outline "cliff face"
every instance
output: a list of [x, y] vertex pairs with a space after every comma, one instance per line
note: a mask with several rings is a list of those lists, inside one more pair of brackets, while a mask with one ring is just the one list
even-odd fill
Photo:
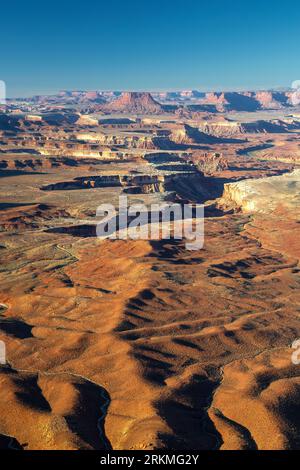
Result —
[[245, 212], [250, 212], [255, 210], [255, 200], [252, 199], [252, 196], [255, 194], [251, 187], [247, 186], [246, 182], [242, 181], [244, 182], [230, 183], [224, 185], [224, 190], [221, 201], [226, 205], [230, 206], [234, 206], [241, 209]]
[[200, 144], [204, 143], [209, 144], [218, 142], [217, 138], [211, 135], [206, 134], [198, 129], [185, 124], [179, 128], [174, 130], [169, 136], [170, 140], [178, 144], [182, 144], [186, 145], [193, 144]]
[[275, 120], [269, 121], [263, 120], [259, 120], [251, 122], [237, 122], [224, 119], [225, 120], [209, 121], [203, 121], [198, 129], [208, 134], [213, 135], [220, 137], [229, 137], [240, 134], [251, 133], [283, 133], [288, 132], [293, 129], [297, 127], [297, 123], [290, 122], [290, 123], [283, 120]]
[[210, 135], [218, 136], [223, 137], [229, 137], [241, 133], [241, 127], [239, 123], [234, 121], [230, 121], [226, 119], [219, 119], [215, 121], [210, 120], [206, 121], [202, 121], [199, 127], [199, 130]]
[[77, 157], [82, 157], [101, 158], [106, 155], [110, 158], [114, 152], [109, 151], [112, 146], [117, 146], [122, 147], [121, 152], [124, 147], [128, 149], [148, 149], [150, 150], [159, 148], [160, 143], [160, 139], [149, 136], [125, 136], [109, 135], [98, 133], [92, 135], [81, 133], [76, 136], [78, 140], [77, 141], [49, 140], [41, 140], [27, 139], [22, 142], [22, 146], [26, 146], [34, 149], [36, 153], [43, 155], [55, 155]]
[[229, 206], [234, 206], [239, 208], [244, 212], [250, 212], [271, 213], [279, 207], [289, 211], [300, 214], [300, 169], [283, 175], [257, 179], [243, 180], [239, 182], [224, 184], [224, 192], [220, 202], [224, 205]]
[[92, 126], [90, 127], [98, 126], [98, 120], [91, 117], [87, 115], [81, 115], [77, 121], [76, 122], [77, 125], [84, 126]]
[[290, 94], [287, 92], [260, 91], [258, 92], [219, 92], [207, 93], [203, 101], [207, 103], [215, 104], [219, 111], [231, 110], [242, 111], [255, 111], [259, 109], [278, 109], [290, 106], [294, 106], [290, 98]]
[[204, 102], [216, 105], [219, 111], [231, 110], [242, 111], [255, 111], [261, 107], [259, 102], [253, 97], [248, 93], [226, 92], [220, 93], [207, 93]]
[[[149, 149], [155, 149], [156, 147], [155, 143], [155, 139], [150, 136], [125, 136], [109, 134], [108, 135], [104, 134], [97, 134], [95, 141], [100, 144], [106, 146], [113, 146], [115, 145], [120, 146], [125, 146], [130, 149], [132, 148]], [[84, 139], [82, 140], [92, 140], [90, 139]]]
[[283, 93], [277, 93], [269, 91], [260, 91], [255, 94], [255, 98], [260, 104], [262, 108], [267, 109], [278, 109], [282, 107], [287, 104], [287, 98], [285, 94]]

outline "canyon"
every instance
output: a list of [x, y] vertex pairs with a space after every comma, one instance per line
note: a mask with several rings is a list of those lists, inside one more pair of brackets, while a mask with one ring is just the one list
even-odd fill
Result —
[[[300, 211], [299, 109], [291, 103], [291, 91], [203, 92], [194, 90], [159, 92], [64, 91], [56, 95], [10, 100], [0, 114], [0, 339], [6, 345], [6, 363], [0, 366], [0, 447], [4, 449], [190, 450], [245, 449], [295, 449], [299, 447], [300, 368], [291, 361], [293, 342], [300, 337], [299, 309], [300, 303], [299, 229]], [[126, 195], [130, 204], [204, 204], [205, 239], [202, 250], [186, 250], [186, 239], [162, 238], [145, 240], [96, 238], [97, 207], [102, 204], [118, 205], [120, 195]]]

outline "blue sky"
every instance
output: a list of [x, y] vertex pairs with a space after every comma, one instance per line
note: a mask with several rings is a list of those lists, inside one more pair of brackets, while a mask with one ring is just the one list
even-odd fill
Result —
[[247, 89], [289, 86], [292, 81], [300, 78], [300, 1], [254, 0], [210, 0], [206, 2], [199, 0], [140, 0], [56, 1], [27, 1], [1, 2], [0, 52], [0, 78], [6, 82], [8, 96], [26, 95], [51, 92], [63, 89], [163, 90], [168, 89]]

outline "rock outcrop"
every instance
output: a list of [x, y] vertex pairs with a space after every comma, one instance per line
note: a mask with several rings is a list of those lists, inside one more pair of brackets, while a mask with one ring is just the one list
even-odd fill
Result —
[[249, 91], [247, 92], [217, 92], [207, 93], [203, 101], [205, 103], [213, 104], [217, 106], [218, 111], [256, 111], [260, 109], [279, 109], [291, 106], [294, 106], [293, 102], [291, 98], [291, 93], [283, 91], [261, 91], [255, 92]]
[[98, 126], [98, 120], [90, 116], [86, 115], [81, 115], [76, 122], [76, 124], [82, 126], [86, 126], [93, 127]]
[[199, 129], [203, 132], [220, 137], [228, 137], [240, 134], [253, 133], [286, 133], [298, 128], [299, 124], [295, 122], [283, 120], [260, 120], [249, 122], [239, 122], [224, 118], [221, 118], [217, 120], [208, 120], [201, 122]]
[[124, 92], [121, 96], [117, 98], [102, 108], [106, 111], [113, 112], [117, 112], [139, 114], [154, 114], [162, 112], [163, 108], [158, 102], [154, 100], [150, 93], [146, 92]]
[[185, 124], [177, 129], [173, 130], [169, 136], [170, 140], [178, 144], [182, 144], [186, 145], [193, 144], [205, 144], [216, 143], [219, 139], [203, 132], [196, 128], [190, 126]]
[[228, 111], [232, 110], [239, 111], [256, 111], [261, 107], [258, 101], [252, 96], [248, 93], [226, 92], [222, 92], [218, 93], [207, 93], [204, 102], [208, 104], [212, 104], [216, 105], [219, 111]]
[[286, 173], [282, 175], [257, 179], [250, 179], [224, 185], [224, 192], [221, 201], [222, 204], [229, 205], [233, 205], [239, 208], [244, 212], [252, 212], [269, 213], [273, 211], [279, 206], [300, 213], [300, 170], [298, 169], [290, 173]]

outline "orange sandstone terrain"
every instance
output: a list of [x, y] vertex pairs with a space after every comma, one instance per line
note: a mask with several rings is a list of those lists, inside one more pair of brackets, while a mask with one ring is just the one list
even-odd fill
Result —
[[[21, 130], [5, 130], [1, 146], [0, 289], [0, 339], [5, 342], [7, 362], [0, 367], [0, 444], [3, 449], [293, 449], [299, 447], [300, 366], [292, 362], [292, 343], [300, 337], [299, 196], [300, 174], [296, 163], [280, 159], [262, 158], [267, 139], [269, 153], [279, 139], [297, 139], [298, 131], [290, 130], [285, 138], [271, 125], [255, 128], [254, 134], [247, 125], [224, 134], [219, 127], [212, 139], [213, 127], [207, 122], [167, 122], [158, 119], [155, 108], [154, 123], [88, 124], [90, 133], [104, 133], [109, 159], [98, 147], [90, 149], [98, 155], [85, 155], [82, 147], [77, 148], [76, 134], [82, 132], [82, 122], [70, 125], [71, 140], [52, 135], [52, 124], [38, 129], [52, 145], [48, 155], [41, 152], [40, 137], [30, 141]], [[203, 250], [187, 251], [184, 240], [98, 240], [95, 235], [95, 210], [101, 202], [116, 203], [121, 193], [126, 193], [131, 202], [191, 201], [205, 204], [205, 240]], [[134, 95], [134, 105], [155, 106], [157, 101]], [[237, 96], [209, 97], [224, 107], [229, 100], [234, 103]], [[274, 96], [255, 96], [266, 106]], [[144, 148], [145, 135], [154, 148]], [[116, 103], [127, 104], [129, 98], [122, 96]], [[102, 101], [97, 94], [89, 99]]]

